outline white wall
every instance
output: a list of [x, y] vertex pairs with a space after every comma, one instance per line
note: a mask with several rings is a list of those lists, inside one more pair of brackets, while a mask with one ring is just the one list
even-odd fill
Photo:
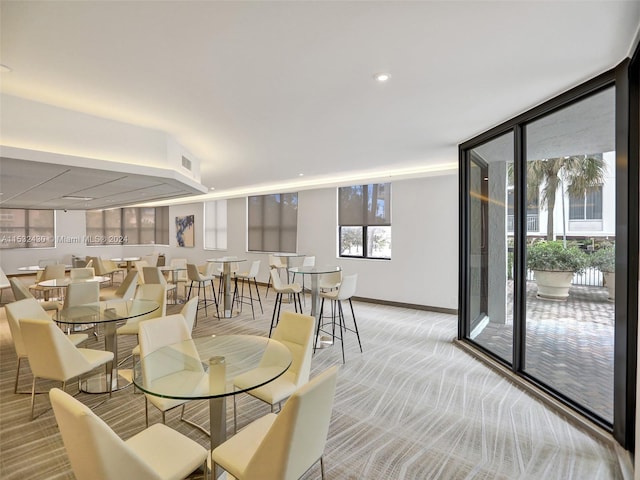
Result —
[[[298, 192], [298, 250], [301, 254], [316, 255], [316, 264], [339, 264], [346, 274], [358, 273], [358, 296], [375, 299], [457, 310], [458, 268], [458, 184], [456, 174], [392, 182], [392, 260], [339, 259], [337, 255], [337, 195], [335, 187]], [[240, 267], [248, 269], [250, 261], [262, 260], [258, 281], [266, 282], [268, 278], [268, 253], [246, 253], [246, 198], [228, 199], [228, 249], [224, 251], [203, 250], [203, 203], [170, 206], [170, 245], [87, 247], [82, 244], [59, 243], [56, 249], [20, 249], [0, 251], [0, 263], [7, 273], [15, 273], [18, 266], [34, 264], [45, 258], [69, 259], [72, 254], [111, 257], [143, 255], [154, 252], [166, 254], [168, 260], [174, 257], [185, 258], [191, 263], [203, 264], [207, 259], [228, 255], [235, 255], [248, 260]], [[57, 236], [81, 237], [85, 234], [85, 214], [81, 211], [58, 212], [57, 217]], [[191, 248], [178, 247], [175, 238], [175, 216], [195, 215], [195, 246]], [[292, 260], [292, 265], [301, 262], [302, 258]]]

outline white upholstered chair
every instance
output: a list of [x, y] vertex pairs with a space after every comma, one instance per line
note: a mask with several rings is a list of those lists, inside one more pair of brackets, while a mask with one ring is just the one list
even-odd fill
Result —
[[75, 478], [79, 480], [94, 480], [149, 479], [172, 480], [185, 478], [199, 467], [205, 468], [208, 455], [208, 451], [197, 443], [178, 432], [161, 424], [156, 424], [124, 441], [101, 419], [87, 407], [60, 389], [54, 388], [49, 394], [56, 419]]
[[[272, 338], [282, 343], [290, 350], [292, 357], [291, 365], [285, 373], [276, 379], [262, 386], [247, 392], [251, 395], [269, 404], [273, 413], [275, 403], [279, 404], [291, 395], [298, 388], [309, 380], [313, 345], [315, 318], [311, 316], [285, 311], [281, 316], [278, 324], [273, 333]], [[261, 370], [269, 368], [277, 360], [265, 355], [257, 368], [234, 378], [234, 386], [241, 390], [256, 384], [255, 378], [261, 374]], [[234, 395], [234, 430], [237, 430], [236, 395]]]
[[269, 332], [269, 336], [271, 336], [272, 331], [280, 317], [280, 313], [282, 302], [282, 297], [284, 294], [289, 295], [293, 298], [294, 306], [294, 310], [298, 313], [298, 305], [300, 308], [300, 312], [302, 312], [302, 308], [300, 296], [302, 288], [299, 284], [294, 283], [290, 284], [283, 284], [276, 268], [272, 268], [270, 271], [273, 288], [276, 292], [276, 298], [274, 304], [274, 308]]
[[103, 301], [112, 300], [116, 300], [121, 299], [126, 301], [134, 298], [135, 293], [137, 285], [138, 272], [134, 270], [130, 270], [127, 274], [124, 279], [115, 291], [111, 293], [107, 293], [100, 295], [100, 300]]
[[207, 315], [207, 307], [211, 300], [206, 298], [207, 282], [209, 282], [211, 288], [213, 301], [216, 309], [216, 315], [219, 319], [219, 311], [217, 299], [215, 292], [215, 288], [214, 283], [215, 275], [211, 274], [203, 274], [195, 264], [187, 264], [187, 273], [190, 283], [187, 299], [191, 297], [194, 284], [197, 284], [197, 295], [199, 299], [198, 310], [205, 308], [205, 315]]
[[[154, 301], [159, 304], [159, 308], [153, 312], [140, 316], [127, 319], [126, 323], [116, 329], [116, 335], [138, 335], [140, 323], [146, 320], [166, 316], [166, 290], [164, 285], [156, 284], [145, 284], [138, 285], [133, 299], [150, 300]], [[135, 367], [135, 358], [139, 356], [140, 352], [140, 348], [137, 344], [132, 351], [133, 363]]]
[[190, 332], [192, 332], [197, 323], [197, 315], [198, 297], [194, 296], [184, 304], [180, 312], [184, 317]]
[[150, 267], [149, 263], [145, 260], [139, 260], [134, 262], [134, 266], [136, 271], [138, 272], [138, 284], [141, 285], [145, 283], [144, 272], [144, 267]]
[[105, 384], [111, 398], [111, 391], [112, 385], [111, 378], [114, 356], [114, 352], [81, 348], [77, 348], [61, 330], [50, 320], [22, 318], [20, 324], [23, 340], [27, 351], [29, 362], [33, 376], [31, 403], [31, 419], [34, 419], [35, 393], [36, 379], [41, 378], [62, 382], [63, 391], [67, 381], [77, 377], [80, 382], [80, 376], [106, 364]]
[[[353, 274], [344, 276], [337, 290], [333, 290], [320, 293], [322, 300], [316, 333], [316, 340], [323, 327], [324, 306], [325, 300], [330, 300], [332, 304], [331, 309], [332, 313], [331, 332], [326, 331], [325, 333], [330, 333], [334, 339], [339, 339], [341, 344], [343, 364], [345, 362], [344, 345], [344, 334], [349, 331], [356, 334], [360, 350], [362, 353], [362, 347], [357, 324], [351, 298], [356, 293], [357, 274]], [[348, 301], [351, 309], [354, 326], [353, 329], [346, 326], [342, 303], [344, 301]], [[336, 315], [338, 319], [338, 325], [336, 329]], [[317, 344], [317, 340], [314, 344], [314, 352]]]
[[[17, 358], [17, 367], [14, 388], [14, 393], [18, 393], [17, 389], [19, 378], [20, 368], [22, 359], [27, 358], [27, 351], [23, 339], [19, 321], [23, 318], [38, 319], [52, 321], [51, 317], [41, 306], [42, 302], [38, 302], [35, 298], [31, 297], [5, 305], [5, 310]], [[81, 333], [79, 334], [72, 334], [68, 336], [69, 340], [76, 346], [88, 338], [87, 334]]]
[[278, 257], [270, 253], [269, 258], [269, 269], [270, 273], [267, 285], [266, 293], [265, 294], [265, 299], [268, 294], [269, 289], [272, 284], [271, 270], [276, 269], [279, 276], [281, 271], [287, 272], [287, 266], [285, 262], [282, 257]]
[[165, 285], [167, 291], [167, 295], [171, 294], [173, 297], [175, 303], [177, 303], [177, 285], [173, 283], [168, 283], [164, 275], [160, 270], [159, 267], [149, 267], [145, 266], [143, 269], [143, 273], [145, 281], [145, 284], [158, 284]]
[[[13, 294], [16, 301], [27, 299], [35, 299], [28, 288], [19, 280], [15, 278], [11, 278], [10, 282]], [[42, 301], [38, 302], [41, 307], [46, 311], [54, 311], [57, 313], [61, 307], [60, 302], [53, 300], [55, 301]]]
[[85, 280], [93, 278], [95, 275], [95, 271], [93, 267], [84, 267], [80, 268], [70, 268], [70, 277], [72, 282], [76, 280]]
[[334, 399], [338, 367], [334, 365], [298, 389], [287, 401], [278, 415], [271, 413], [255, 421], [213, 450], [211, 456], [212, 472], [217, 464], [238, 480], [291, 480], [298, 479], [317, 462], [320, 461], [321, 475], [324, 480], [324, 468], [323, 455], [328, 434]]
[[[149, 376], [153, 376], [152, 370], [149, 366], [145, 364], [145, 356], [165, 346], [191, 339], [191, 332], [184, 318], [180, 313], [146, 321], [141, 323], [138, 337], [140, 348], [140, 360], [145, 381], [149, 381]], [[165, 424], [165, 412], [178, 406], [183, 406], [188, 400], [165, 398], [145, 393], [145, 412], [146, 426], [149, 427], [148, 408], [148, 402], [153, 405], [162, 413], [162, 423]], [[184, 407], [182, 410], [181, 419], [184, 412]], [[168, 373], [163, 371], [163, 376]]]
[[41, 274], [36, 276], [36, 283], [30, 286], [29, 289], [44, 295], [44, 300], [49, 300], [50, 293], [53, 291], [59, 291], [59, 287], [46, 287], [37, 284], [40, 282], [48, 280], [61, 279], [65, 277], [66, 266], [62, 264], [47, 264]]

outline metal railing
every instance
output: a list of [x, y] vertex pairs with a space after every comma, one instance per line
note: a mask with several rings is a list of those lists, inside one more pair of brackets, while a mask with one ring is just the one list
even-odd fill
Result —
[[[538, 214], [527, 214], [527, 232], [539, 232], [539, 218]], [[514, 215], [507, 215], [507, 232], [514, 232]]]
[[[574, 274], [572, 281], [572, 285], [583, 286], [603, 286], [603, 276], [602, 272], [598, 269], [594, 267], [587, 267], [582, 273], [578, 274]], [[534, 274], [532, 270], [527, 270], [527, 280], [532, 281], [534, 280]]]

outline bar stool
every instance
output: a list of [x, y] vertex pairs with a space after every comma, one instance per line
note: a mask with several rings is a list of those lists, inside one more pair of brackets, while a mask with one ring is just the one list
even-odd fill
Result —
[[[272, 331], [276, 325], [280, 316], [280, 312], [283, 294], [292, 295], [294, 303], [294, 307], [296, 314], [298, 311], [298, 305], [300, 306], [300, 313], [302, 313], [302, 308], [300, 294], [302, 287], [298, 284], [283, 284], [280, 278], [277, 268], [272, 268], [270, 272], [273, 288], [277, 292], [269, 333], [270, 338]], [[296, 296], [298, 304], [296, 305]]]
[[[332, 291], [320, 293], [322, 300], [317, 326], [316, 335], [316, 340], [314, 343], [314, 353], [317, 346], [317, 342], [320, 332], [330, 334], [335, 342], [336, 338], [340, 340], [341, 344], [343, 363], [345, 363], [344, 344], [344, 334], [348, 331], [355, 333], [357, 337], [360, 350], [362, 354], [362, 348], [357, 324], [351, 299], [356, 290], [357, 274], [349, 275], [343, 277], [338, 289]], [[324, 302], [326, 298], [332, 302], [332, 311], [331, 332], [321, 329], [325, 326], [322, 321]], [[348, 300], [350, 305], [354, 324], [354, 329], [346, 327], [344, 314], [342, 304], [342, 300]], [[336, 334], [336, 310], [337, 308], [339, 334]]]
[[[264, 313], [261, 301], [256, 278], [259, 271], [261, 261], [257, 260], [252, 262], [249, 272], [236, 273], [234, 277], [235, 285], [233, 297], [233, 301], [237, 301], [240, 305], [240, 309], [242, 310], [242, 303], [250, 303], [252, 310], [253, 319], [255, 320], [251, 281], [253, 281], [262, 313]], [[244, 287], [245, 283], [248, 283], [249, 291], [249, 302], [244, 294]], [[240, 294], [238, 297], [238, 281], [240, 278], [242, 285]]]
[[[216, 297], [214, 283], [215, 275], [203, 275], [195, 264], [191, 264], [187, 263], [187, 275], [190, 282], [189, 290], [187, 296], [187, 301], [191, 297], [191, 293], [194, 283], [197, 283], [198, 287], [197, 297], [201, 299], [198, 302], [198, 306], [197, 310], [204, 308], [205, 310], [205, 315], [207, 315], [207, 305], [212, 301], [206, 298], [206, 283], [210, 281], [213, 300], [216, 310], [216, 316], [220, 319], [217, 299]], [[203, 289], [203, 295], [199, 292]]]

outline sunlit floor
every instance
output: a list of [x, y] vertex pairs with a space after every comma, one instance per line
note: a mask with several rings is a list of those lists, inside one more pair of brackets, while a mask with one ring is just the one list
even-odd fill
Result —
[[[607, 300], [607, 290], [601, 287], [577, 286], [571, 288], [569, 299], [563, 302], [542, 300], [536, 297], [536, 286], [534, 282], [527, 282], [527, 308], [525, 372], [582, 405], [608, 422], [613, 422], [614, 312], [614, 304]], [[474, 341], [505, 359], [511, 359], [513, 328], [512, 323], [498, 324], [490, 322]], [[511, 303], [509, 298], [508, 311], [512, 311]]]

